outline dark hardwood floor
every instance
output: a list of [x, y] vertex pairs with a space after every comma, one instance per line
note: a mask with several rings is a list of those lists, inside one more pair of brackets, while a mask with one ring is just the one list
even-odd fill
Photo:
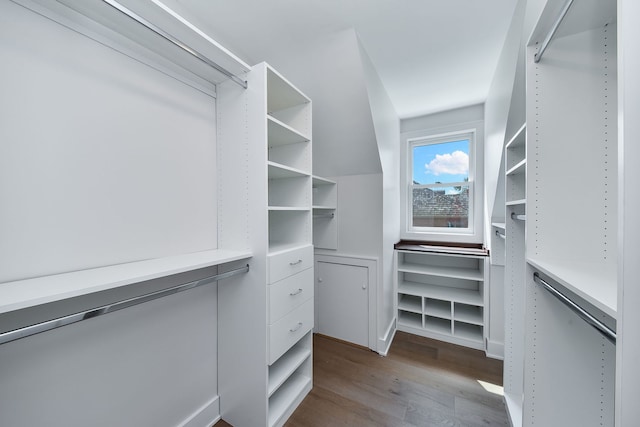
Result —
[[[287, 427], [366, 426], [406, 427], [437, 426], [509, 426], [502, 396], [486, 389], [501, 389], [502, 381], [502, 361], [486, 358], [482, 352], [404, 333], [398, 331], [387, 357], [382, 357], [371, 351], [318, 335], [314, 336], [314, 388], [287, 422]], [[215, 427], [229, 426], [221, 421]]]

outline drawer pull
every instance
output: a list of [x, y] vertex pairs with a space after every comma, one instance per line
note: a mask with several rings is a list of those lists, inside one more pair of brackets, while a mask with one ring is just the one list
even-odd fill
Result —
[[294, 266], [299, 264], [303, 262], [303, 260], [302, 259], [298, 259], [298, 260], [294, 262], [290, 262], [289, 264], [290, 266]]
[[299, 289], [295, 291], [290, 293], [290, 296], [294, 296], [299, 294], [303, 292], [303, 289], [301, 288], [297, 288]]
[[296, 326], [295, 327], [290, 329], [290, 332], [295, 332], [301, 328], [303, 324], [302, 322], [298, 322]]

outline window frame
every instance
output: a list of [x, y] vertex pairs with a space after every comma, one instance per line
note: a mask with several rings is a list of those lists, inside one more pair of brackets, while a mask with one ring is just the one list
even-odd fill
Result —
[[[403, 135], [403, 170], [401, 187], [403, 219], [401, 237], [405, 239], [458, 242], [481, 243], [483, 230], [482, 224], [483, 210], [483, 146], [481, 126], [471, 127], [462, 127], [450, 129], [446, 131], [427, 131], [413, 132]], [[417, 146], [459, 141], [469, 138], [469, 181], [460, 183], [426, 184], [417, 186], [413, 184], [413, 148]], [[462, 185], [469, 185], [469, 209], [468, 226], [464, 228], [458, 227], [420, 227], [413, 226], [413, 189], [425, 187], [430, 188], [458, 186]]]

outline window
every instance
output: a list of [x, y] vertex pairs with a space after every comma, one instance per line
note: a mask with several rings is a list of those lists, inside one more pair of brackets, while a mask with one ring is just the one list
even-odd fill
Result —
[[474, 229], [474, 172], [475, 132], [471, 131], [430, 137], [425, 137], [408, 140], [408, 158], [407, 215], [407, 232], [426, 232], [461, 234], [472, 234]]

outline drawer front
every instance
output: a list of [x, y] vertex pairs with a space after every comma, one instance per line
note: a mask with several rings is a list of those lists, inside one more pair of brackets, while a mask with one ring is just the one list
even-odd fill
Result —
[[269, 323], [272, 324], [309, 299], [313, 297], [313, 291], [314, 277], [312, 267], [301, 272], [277, 282], [268, 287], [269, 297]]
[[311, 298], [293, 311], [275, 323], [269, 326], [269, 366], [273, 363], [308, 332], [313, 328], [314, 313], [313, 298]]
[[268, 257], [269, 261], [269, 283], [271, 284], [311, 267], [313, 263], [313, 246], [309, 245], [302, 248], [296, 249]]

